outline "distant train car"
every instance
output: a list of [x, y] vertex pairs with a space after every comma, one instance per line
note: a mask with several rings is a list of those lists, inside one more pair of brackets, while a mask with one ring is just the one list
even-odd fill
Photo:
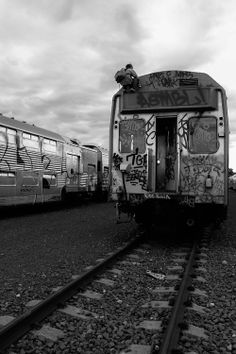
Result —
[[122, 87], [113, 97], [110, 126], [110, 198], [117, 201], [118, 212], [134, 212], [137, 221], [148, 223], [168, 215], [170, 221], [174, 215], [183, 220], [189, 225], [194, 225], [196, 215], [204, 215], [213, 213], [221, 216], [226, 214], [228, 203], [228, 156], [229, 132], [226, 94], [224, 89], [208, 75], [204, 73], [180, 71], [164, 71], [148, 74], [140, 77], [141, 87], [134, 92], [126, 92]]
[[[47, 130], [10, 118], [0, 115], [0, 206], [8, 206], [24, 204], [37, 204], [60, 200], [74, 199], [85, 195], [92, 196], [101, 195], [102, 175], [100, 171], [102, 162], [102, 154], [97, 146], [84, 146], [80, 144], [78, 140], [68, 138]], [[105, 160], [104, 164], [108, 167], [108, 163]], [[108, 184], [106, 184], [106, 190], [108, 190]]]
[[[91, 145], [83, 145], [82, 148], [83, 161], [88, 163], [86, 164], [90, 176], [95, 176], [96, 180], [96, 187], [95, 191], [98, 199], [104, 199], [106, 200], [108, 196], [109, 186], [109, 177], [108, 154], [108, 150], [100, 147], [98, 147], [95, 145], [89, 144]], [[96, 152], [95, 156], [95, 160], [92, 164], [91, 157], [88, 155], [92, 152]], [[93, 186], [92, 188], [94, 188], [94, 183]]]

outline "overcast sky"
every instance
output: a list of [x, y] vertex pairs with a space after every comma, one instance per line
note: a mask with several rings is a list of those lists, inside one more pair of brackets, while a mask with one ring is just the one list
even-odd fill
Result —
[[235, 51], [236, 35], [236, 0], [230, 0], [55, 0], [0, 0], [0, 112], [70, 137], [76, 137], [83, 143], [95, 143], [108, 148], [109, 122], [112, 96], [118, 88], [114, 78], [114, 72], [131, 61], [139, 75], [165, 70], [182, 70], [206, 72], [225, 88], [227, 92], [230, 122], [230, 167], [236, 171], [236, 59]]

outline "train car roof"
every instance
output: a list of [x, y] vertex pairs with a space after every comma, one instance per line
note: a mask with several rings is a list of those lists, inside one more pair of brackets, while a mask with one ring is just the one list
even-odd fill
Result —
[[84, 144], [81, 146], [97, 150], [102, 152], [103, 153], [108, 153], [108, 149], [105, 148], [97, 145], [95, 144]]
[[202, 72], [189, 71], [179, 70], [164, 70], [166, 71], [161, 71], [149, 73], [144, 75], [140, 76], [141, 81], [147, 85], [151, 85], [155, 82], [155, 86], [170, 88], [174, 88], [182, 86], [205, 86], [212, 87], [212, 86], [221, 88], [221, 85], [214, 80], [209, 74]]
[[30, 133], [41, 136], [51, 139], [63, 142], [67, 141], [64, 137], [59, 134], [53, 132], [36, 126], [32, 124], [27, 123], [23, 121], [22, 122], [17, 120], [12, 117], [13, 118], [6, 117], [0, 114], [0, 126], [1, 124], [8, 127], [12, 129], [18, 129], [28, 133]]
[[[218, 83], [209, 75], [207, 73], [191, 71], [177, 70], [167, 70], [163, 71], [159, 71], [153, 72], [139, 76], [139, 80], [142, 88], [139, 88], [138, 92], [147, 91], [160, 88], [163, 89], [175, 89], [181, 87], [183, 88], [200, 86], [207, 87], [213, 87], [221, 89], [224, 91], [223, 87]], [[123, 92], [123, 88], [121, 87], [116, 94], [119, 94]]]

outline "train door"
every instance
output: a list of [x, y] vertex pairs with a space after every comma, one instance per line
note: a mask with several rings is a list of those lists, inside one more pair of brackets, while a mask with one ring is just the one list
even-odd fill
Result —
[[94, 192], [96, 191], [97, 179], [97, 172], [96, 165], [94, 164], [88, 164], [88, 191], [90, 192]]
[[57, 176], [53, 171], [49, 171], [45, 170], [43, 173], [42, 178], [42, 183], [43, 195], [42, 197], [44, 202], [49, 201], [59, 200], [60, 198], [60, 192], [58, 188]]
[[157, 125], [157, 130], [156, 137], [157, 135], [156, 154], [157, 158], [156, 165], [156, 192], [177, 192], [177, 133], [177, 117], [164, 117], [158, 117], [156, 127]]
[[67, 163], [66, 161], [67, 169], [67, 175], [66, 184], [68, 188], [74, 190], [74, 189], [78, 190], [79, 185], [79, 181], [80, 163], [80, 156], [71, 154], [67, 154]]

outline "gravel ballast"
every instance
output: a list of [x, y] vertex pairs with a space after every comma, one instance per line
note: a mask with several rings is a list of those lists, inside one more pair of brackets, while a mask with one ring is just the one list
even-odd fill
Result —
[[25, 304], [32, 299], [44, 299], [51, 293], [53, 288], [64, 285], [70, 281], [72, 276], [81, 273], [85, 267], [95, 263], [97, 258], [101, 258], [106, 253], [114, 250], [124, 242], [130, 239], [131, 235], [136, 228], [136, 223], [127, 221], [124, 216], [121, 223], [117, 224], [115, 214], [115, 203], [101, 203], [89, 202], [73, 208], [63, 208], [53, 207], [39, 213], [33, 213], [16, 216], [4, 218], [0, 219], [0, 277], [1, 281], [0, 296], [0, 315], [8, 315], [17, 316], [25, 311]]
[[[68, 303], [72, 306], [82, 307], [99, 315], [93, 322], [80, 320], [66, 317], [62, 313], [56, 312], [43, 322], [65, 332], [65, 338], [60, 339], [55, 343], [28, 335], [8, 352], [9, 354], [42, 353], [57, 353], [106, 354], [113, 353], [118, 354], [133, 344], [139, 344], [144, 345], [151, 344], [153, 340], [160, 344], [161, 335], [160, 331], [145, 330], [139, 327], [140, 322], [147, 320], [161, 321], [166, 326], [171, 309], [162, 309], [142, 308], [143, 303], [152, 301], [168, 299], [172, 296], [165, 294], [161, 295], [152, 292], [157, 286], [172, 286], [177, 282], [164, 279], [155, 279], [147, 275], [148, 270], [161, 275], [167, 276], [169, 266], [177, 266], [171, 253], [181, 251], [174, 240], [168, 244], [167, 239], [156, 243], [157, 248], [147, 249], [138, 259], [132, 258], [130, 265], [120, 263], [119, 268], [123, 273], [119, 276], [105, 274], [108, 279], [115, 281], [114, 287], [110, 288], [94, 282], [88, 286], [89, 290], [103, 294], [103, 299], [99, 301], [93, 299], [89, 300], [79, 295], [74, 296]], [[236, 236], [236, 225], [234, 215], [234, 211], [236, 207], [236, 193], [231, 193], [228, 219], [216, 229], [209, 239], [205, 239], [202, 249], [206, 262], [200, 266], [207, 271], [197, 270], [206, 282], [199, 282], [193, 281], [197, 288], [206, 292], [207, 296], [193, 296], [194, 302], [206, 309], [206, 314], [200, 314], [193, 311], [188, 311], [185, 317], [192, 325], [201, 327], [209, 335], [207, 339], [184, 335], [179, 347], [187, 353], [212, 354], [236, 353]], [[106, 230], [107, 224], [105, 220], [112, 218], [111, 228], [116, 229], [112, 237], [104, 238], [103, 231], [96, 241], [102, 251], [93, 246], [95, 236], [85, 238], [83, 252], [79, 246], [76, 248], [80, 261], [76, 261], [76, 256], [72, 256], [74, 247], [74, 243], [65, 244], [65, 238], [59, 251], [56, 244], [52, 252], [56, 252], [61, 257], [52, 266], [46, 250], [49, 244], [44, 248], [48, 267], [46, 280], [39, 278], [46, 290], [54, 286], [54, 273], [50, 271], [57, 265], [59, 274], [55, 279], [56, 286], [64, 285], [59, 282], [61, 273], [64, 282], [71, 279], [71, 275], [78, 274], [78, 265], [81, 270], [87, 265], [94, 264], [95, 260], [130, 238], [130, 233], [136, 228], [134, 223], [115, 224], [115, 210], [106, 205], [104, 210], [106, 215], [101, 223], [101, 230]], [[64, 232], [63, 220], [58, 231], [58, 240], [60, 234], [67, 234], [66, 239], [71, 240], [70, 233]], [[75, 213], [68, 221], [68, 225], [74, 226]], [[87, 236], [91, 231], [89, 224], [85, 228]], [[100, 229], [99, 223], [94, 226], [96, 230]], [[79, 220], [83, 224], [84, 213]], [[96, 213], [101, 215], [101, 211], [96, 209]], [[34, 289], [41, 289], [39, 284]], [[4, 314], [12, 314], [7, 310]], [[75, 212], [70, 209], [69, 214]], [[92, 244], [87, 245], [89, 239]], [[37, 266], [33, 271], [37, 273]], [[51, 218], [50, 222], [55, 226]], [[110, 235], [110, 231], [104, 234]], [[88, 255], [83, 254], [84, 250]], [[100, 217], [95, 219], [100, 221]], [[68, 252], [70, 256], [66, 257]]]

